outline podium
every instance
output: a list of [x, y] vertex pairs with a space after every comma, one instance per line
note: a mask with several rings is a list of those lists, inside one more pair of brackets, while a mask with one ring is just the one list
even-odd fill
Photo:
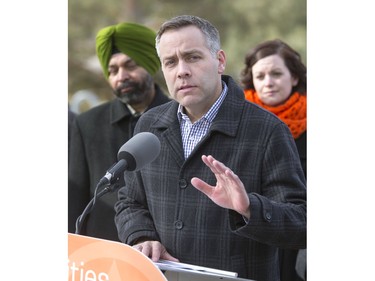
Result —
[[236, 273], [181, 263], [177, 263], [168, 261], [160, 261], [155, 263], [145, 255], [128, 245], [119, 242], [68, 233], [68, 280], [73, 281], [161, 281], [210, 281], [249, 280], [236, 277]]
[[147, 281], [152, 280], [159, 281], [163, 281], [167, 280], [159, 268], [148, 258], [140, 252], [125, 244], [119, 242], [68, 233], [68, 255], [69, 281], [90, 281], [94, 280], [101, 281]]

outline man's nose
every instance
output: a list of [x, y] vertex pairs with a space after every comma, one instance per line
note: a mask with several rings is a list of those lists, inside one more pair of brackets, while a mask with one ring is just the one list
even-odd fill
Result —
[[182, 61], [180, 63], [179, 61], [178, 68], [178, 78], [183, 78], [191, 76], [191, 73], [190, 68], [188, 64]]
[[125, 69], [124, 68], [120, 68], [118, 72], [117, 79], [120, 81], [125, 81], [129, 79], [130, 77], [129, 71], [128, 71]]

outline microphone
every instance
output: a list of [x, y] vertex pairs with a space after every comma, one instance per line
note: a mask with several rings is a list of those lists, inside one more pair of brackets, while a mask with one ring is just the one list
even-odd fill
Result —
[[135, 135], [120, 148], [117, 156], [118, 162], [108, 170], [106, 174], [99, 182], [106, 183], [112, 183], [119, 178], [122, 173], [126, 171], [135, 171], [139, 170], [156, 159], [160, 152], [160, 142], [158, 138], [153, 134], [149, 132], [142, 132]]

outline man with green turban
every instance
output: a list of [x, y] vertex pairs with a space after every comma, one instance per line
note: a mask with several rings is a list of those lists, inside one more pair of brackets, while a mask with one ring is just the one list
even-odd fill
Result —
[[[154, 81], [154, 75], [160, 70], [160, 62], [155, 49], [155, 32], [144, 26], [134, 23], [121, 23], [116, 25], [106, 27], [97, 32], [96, 43], [96, 50], [104, 75], [107, 79], [116, 98], [89, 110], [77, 116], [72, 127], [69, 155], [68, 186], [68, 230], [73, 234], [76, 230], [76, 220], [82, 213], [94, 195], [96, 187], [99, 181], [113, 164], [117, 162], [117, 154], [121, 146], [133, 136], [133, 130], [140, 115], [151, 108], [169, 101], [169, 99]], [[80, 234], [112, 240], [119, 241], [114, 221], [114, 205], [117, 200], [117, 190], [98, 199], [92, 211], [86, 218], [80, 230]], [[122, 175], [116, 184], [121, 187], [125, 184]]]

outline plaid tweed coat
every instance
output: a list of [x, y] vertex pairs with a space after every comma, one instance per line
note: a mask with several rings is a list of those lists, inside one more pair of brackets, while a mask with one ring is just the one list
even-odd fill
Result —
[[[115, 222], [122, 242], [132, 245], [137, 238], [144, 237], [160, 241], [170, 253], [182, 262], [236, 272], [243, 278], [274, 281], [279, 280], [278, 247], [297, 249], [306, 247], [306, 183], [294, 140], [287, 126], [274, 115], [249, 102], [245, 101], [242, 89], [237, 86], [231, 77], [223, 75], [223, 80], [228, 86], [228, 93], [208, 133], [195, 148], [185, 161], [177, 113], [178, 103], [175, 101], [153, 108], [143, 115], [137, 124], [135, 132], [150, 131], [158, 137], [161, 143], [161, 153], [155, 160], [139, 172], [125, 172], [125, 186], [119, 190], [119, 201], [115, 204], [116, 213]], [[251, 217], [247, 224], [238, 213], [220, 207], [191, 185], [190, 180], [194, 175], [212, 185], [216, 184], [215, 176], [201, 160], [201, 154], [211, 155], [233, 170], [243, 182], [249, 196]]]

